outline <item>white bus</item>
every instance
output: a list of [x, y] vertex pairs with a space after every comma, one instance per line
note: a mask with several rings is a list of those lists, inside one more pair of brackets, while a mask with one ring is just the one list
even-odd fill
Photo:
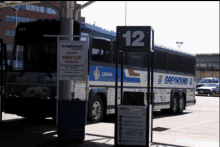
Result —
[[[6, 86], [5, 105], [4, 109], [5, 113], [11, 113], [26, 117], [56, 117], [56, 84], [57, 61], [56, 38], [44, 38], [42, 34], [56, 35], [60, 34], [60, 20], [49, 20], [47, 21], [39, 21], [22, 23], [18, 24], [16, 31], [14, 53], [17, 46], [22, 46], [24, 53], [23, 66], [21, 70], [14, 70], [11, 67], [7, 78]], [[78, 22], [73, 26], [78, 26], [77, 31], [74, 27], [76, 33], [100, 36], [99, 38], [80, 38], [89, 42], [89, 80], [88, 116], [92, 122], [100, 122], [106, 115], [115, 113], [115, 64], [116, 58], [115, 54], [116, 50], [116, 34], [82, 22]], [[171, 114], [182, 113], [186, 107], [195, 104], [195, 61], [195, 55], [174, 50], [161, 46], [154, 45], [154, 97], [153, 110], [170, 110]], [[144, 92], [145, 103], [147, 102], [146, 98], [147, 88], [147, 75], [148, 53], [124, 53], [124, 68], [123, 75], [124, 86], [123, 91]], [[86, 97], [80, 97], [82, 88], [82, 84], [79, 82], [75, 84], [75, 97], [82, 99]], [[120, 104], [120, 62], [119, 60], [118, 104]]]

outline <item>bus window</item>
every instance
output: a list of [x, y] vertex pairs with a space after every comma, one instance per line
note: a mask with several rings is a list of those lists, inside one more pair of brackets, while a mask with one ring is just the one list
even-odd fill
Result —
[[131, 52], [130, 54], [129, 52], [129, 57], [128, 61], [129, 63], [129, 67], [136, 67], [143, 68], [143, 63], [142, 65], [143, 60], [142, 57], [142, 53], [135, 52]]
[[[116, 62], [116, 41], [113, 41], [113, 48], [112, 55], [113, 55], [112, 58], [113, 56], [112, 63], [115, 64]], [[129, 53], [125, 53], [125, 51], [123, 55], [124, 61], [124, 65], [129, 65]], [[121, 52], [118, 52], [118, 60], [119, 58], [118, 64], [121, 64]]]
[[176, 72], [177, 70], [177, 58], [176, 54], [169, 53], [168, 56], [168, 69], [169, 71], [173, 71]]
[[39, 51], [40, 47], [40, 44], [28, 44], [27, 47], [27, 61], [34, 62], [41, 60], [40, 59], [39, 53], [40, 49]]
[[109, 41], [104, 40], [100, 39], [97, 39], [93, 38], [92, 53], [92, 60], [95, 61], [110, 63], [111, 53], [110, 55], [110, 51], [111, 47], [110, 49], [111, 42]]
[[195, 68], [195, 63], [196, 65], [195, 60], [196, 59], [188, 58], [187, 59], [187, 64], [188, 68], [187, 73], [192, 74], [194, 75], [195, 73], [194, 74], [195, 70], [194, 72]]
[[167, 71], [167, 53], [162, 51], [159, 51], [158, 49], [157, 54], [157, 70], [160, 70]]
[[178, 72], [186, 73], [186, 69], [188, 69], [187, 66], [187, 58], [183, 56], [179, 55], [178, 58]]

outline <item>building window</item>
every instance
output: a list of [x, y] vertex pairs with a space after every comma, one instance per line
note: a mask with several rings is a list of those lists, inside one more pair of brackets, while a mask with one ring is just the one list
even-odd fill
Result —
[[31, 10], [31, 5], [27, 4], [26, 6], [26, 10]]
[[40, 6], [40, 12], [44, 13], [44, 7], [42, 6]]
[[21, 17], [21, 22], [25, 22], [25, 18], [23, 17]]
[[53, 10], [50, 8], [46, 8], [46, 13], [51, 14], [53, 13], [51, 11]]
[[12, 23], [16, 22], [16, 17], [15, 16], [11, 16], [11, 22], [14, 22]]
[[6, 30], [5, 35], [6, 36], [10, 36], [10, 30]]
[[4, 21], [9, 22], [11, 21], [11, 16], [10, 15], [6, 15], [6, 20]]
[[7, 52], [8, 51], [12, 51], [12, 45], [11, 44], [7, 44], [6, 47]]
[[36, 12], [40, 12], [40, 7], [38, 6], [36, 6]]
[[19, 45], [18, 44], [18, 48], [17, 46], [19, 52], [23, 52], [23, 46]]
[[36, 5], [31, 5], [31, 11], [36, 11], [35, 6]]
[[22, 10], [26, 10], [26, 5], [22, 5], [21, 8]]
[[11, 37], [14, 37], [15, 35], [15, 30], [11, 30]]
[[18, 5], [14, 6], [11, 6], [11, 8], [15, 8], [22, 9], [22, 5]]
[[30, 20], [30, 18], [25, 18], [26, 22], [29, 22]]
[[10, 37], [14, 37], [15, 35], [15, 31], [13, 30], [6, 30], [5, 35], [6, 36]]
[[56, 12], [53, 8], [51, 11], [52, 14], [56, 14]]
[[21, 22], [21, 18], [19, 17], [17, 17], [17, 22]]

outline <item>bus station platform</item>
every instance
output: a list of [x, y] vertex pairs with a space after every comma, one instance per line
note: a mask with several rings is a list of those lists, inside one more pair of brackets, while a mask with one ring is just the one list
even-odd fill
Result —
[[[95, 123], [89, 123], [86, 125], [85, 132], [86, 136], [84, 141], [82, 142], [65, 141], [61, 141], [57, 139], [57, 127], [52, 119], [39, 120], [29, 119], [21, 117], [14, 115], [17, 117], [12, 119], [7, 119], [13, 115], [3, 114], [3, 122], [0, 126], [0, 146], [3, 147], [19, 146], [26, 147], [114, 147], [114, 122], [107, 123], [103, 122], [94, 124]], [[154, 138], [151, 147], [180, 147], [197, 146], [201, 147], [214, 146], [216, 145], [211, 142], [204, 142], [202, 138], [195, 138], [192, 136], [186, 136], [175, 134], [170, 135], [166, 133], [166, 131], [162, 132], [158, 132], [154, 131], [153, 134]]]

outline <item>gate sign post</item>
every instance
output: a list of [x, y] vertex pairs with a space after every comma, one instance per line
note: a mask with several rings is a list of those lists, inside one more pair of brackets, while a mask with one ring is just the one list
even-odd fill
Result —
[[[116, 70], [115, 93], [115, 113], [116, 117], [115, 122], [115, 146], [119, 147], [132, 146], [145, 146], [147, 147], [151, 146], [152, 138], [152, 114], [153, 92], [153, 67], [151, 63], [152, 59], [151, 52], [153, 52], [154, 42], [154, 29], [150, 26], [117, 26], [117, 39], [116, 48], [117, 46], [116, 55]], [[124, 73], [123, 64], [123, 52], [148, 52], [148, 67], [147, 90], [147, 106], [141, 106], [133, 105], [131, 106], [122, 104], [123, 100], [123, 71]], [[121, 52], [121, 105], [117, 105], [118, 93], [118, 52]], [[151, 102], [150, 99], [150, 93], [151, 95]], [[151, 93], [150, 90], [150, 85], [151, 87]], [[151, 78], [149, 77], [151, 73]], [[151, 64], [151, 69], [150, 67]], [[150, 84], [151, 81], [151, 86]]]

